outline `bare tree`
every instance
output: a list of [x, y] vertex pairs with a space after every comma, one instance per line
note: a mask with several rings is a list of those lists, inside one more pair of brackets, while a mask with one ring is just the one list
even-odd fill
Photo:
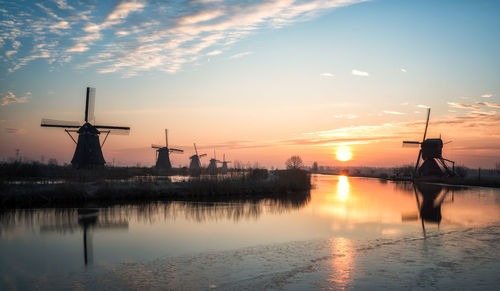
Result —
[[291, 157], [285, 162], [287, 169], [298, 169], [302, 167], [303, 166], [303, 162], [300, 156], [296, 155], [295, 155]]

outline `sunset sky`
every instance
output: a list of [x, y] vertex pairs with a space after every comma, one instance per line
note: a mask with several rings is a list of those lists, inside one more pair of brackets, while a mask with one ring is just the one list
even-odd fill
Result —
[[[386, 0], [364, 1], [337, 0], [227, 1], [210, 0], [178, 1], [52, 1], [0, 1], [0, 160], [9, 160], [18, 148], [25, 159], [37, 160], [55, 158], [61, 163], [70, 163], [75, 145], [62, 129], [40, 128], [41, 118], [84, 121], [85, 87], [96, 87], [95, 115], [97, 123], [131, 126], [130, 136], [111, 135], [102, 150], [106, 161], [120, 165], [153, 165], [155, 154], [150, 144], [164, 144], [164, 129], [169, 128], [169, 146], [185, 149], [185, 153], [172, 155], [173, 166], [186, 166], [195, 141], [200, 151], [212, 156], [215, 148], [219, 159], [224, 152], [228, 160], [284, 168], [284, 161], [291, 155], [300, 155], [306, 164], [361, 166], [397, 166], [415, 162], [418, 149], [401, 147], [402, 140], [422, 140], [427, 106], [432, 108], [428, 137], [442, 137], [446, 143], [443, 156], [465, 166], [491, 168], [500, 160], [500, 1], [398, 1]], [[353, 156], [349, 161], [338, 161], [336, 152], [347, 151]]]

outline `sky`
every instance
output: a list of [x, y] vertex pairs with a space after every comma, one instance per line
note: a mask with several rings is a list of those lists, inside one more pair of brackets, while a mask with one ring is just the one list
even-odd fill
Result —
[[[70, 163], [75, 146], [63, 129], [39, 127], [42, 118], [83, 122], [86, 86], [96, 88], [95, 111], [96, 123], [131, 126], [130, 135], [111, 135], [102, 149], [108, 165], [154, 165], [155, 153], [150, 144], [165, 144], [164, 129], [169, 128], [169, 146], [185, 150], [184, 154], [172, 154], [173, 166], [187, 166], [195, 141], [200, 152], [220, 158], [225, 154], [227, 160], [268, 167], [284, 167], [285, 160], [292, 155], [300, 155], [307, 166], [316, 162], [326, 166], [399, 166], [415, 163], [419, 148], [402, 148], [402, 140], [422, 140], [427, 108], [431, 108], [428, 138], [442, 137], [445, 143], [443, 155], [462, 166], [493, 168], [500, 158], [500, 1], [403, 1], [381, 0], [228, 1], [208, 0], [180, 1], [0, 1], [0, 161], [15, 157], [17, 148], [25, 160], [57, 159], [59, 163]], [[338, 161], [337, 151], [348, 151], [353, 157], [347, 161]]]

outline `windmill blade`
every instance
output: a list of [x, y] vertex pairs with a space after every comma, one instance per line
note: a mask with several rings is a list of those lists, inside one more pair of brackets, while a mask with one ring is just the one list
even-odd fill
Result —
[[152, 144], [151, 147], [157, 149], [163, 148], [163, 146], [154, 144]]
[[193, 143], [194, 145], [196, 155], [198, 156], [198, 153], [197, 148], [195, 143]]
[[166, 142], [166, 146], [168, 149], [168, 129], [165, 129], [165, 134]]
[[170, 148], [170, 150], [169, 148], [170, 152], [176, 152], [183, 153], [184, 151], [180, 149]]
[[126, 126], [120, 126], [104, 125], [96, 125], [93, 127], [103, 129], [107, 129], [114, 130], [112, 129], [119, 130], [126, 130], [130, 131], [130, 127]]
[[429, 107], [427, 111], [427, 117], [425, 129], [423, 138], [422, 142], [425, 141], [426, 136], [429, 122], [431, 108]]
[[445, 142], [444, 144], [448, 144], [452, 142], [453, 141], [447, 141], [449, 142]]
[[93, 123], [94, 121], [94, 117], [95, 97], [95, 93], [96, 89], [95, 88], [87, 87], [86, 98], [85, 117], [85, 122]]
[[199, 158], [207, 156], [207, 154], [202, 154], [197, 156], [201, 157]]
[[99, 129], [99, 131], [104, 132], [108, 132], [112, 135], [128, 135], [130, 132], [130, 127], [126, 126], [121, 126], [103, 125], [95, 125], [95, 128]]
[[41, 122], [41, 126], [44, 127], [51, 127], [70, 128], [79, 128], [81, 127], [80, 122], [74, 121], [67, 121], [48, 119], [42, 119]]
[[418, 147], [421, 143], [416, 141], [403, 141], [403, 147]]
[[417, 161], [415, 167], [415, 176], [416, 176], [418, 169], [419, 164], [422, 153], [422, 150], [420, 150], [418, 156]]

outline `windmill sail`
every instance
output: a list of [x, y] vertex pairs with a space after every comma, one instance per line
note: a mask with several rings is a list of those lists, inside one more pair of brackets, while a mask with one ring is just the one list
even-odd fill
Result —
[[51, 127], [70, 128], [80, 128], [81, 126], [80, 122], [74, 121], [68, 121], [49, 119], [42, 119], [41, 122], [41, 126], [44, 127]]

